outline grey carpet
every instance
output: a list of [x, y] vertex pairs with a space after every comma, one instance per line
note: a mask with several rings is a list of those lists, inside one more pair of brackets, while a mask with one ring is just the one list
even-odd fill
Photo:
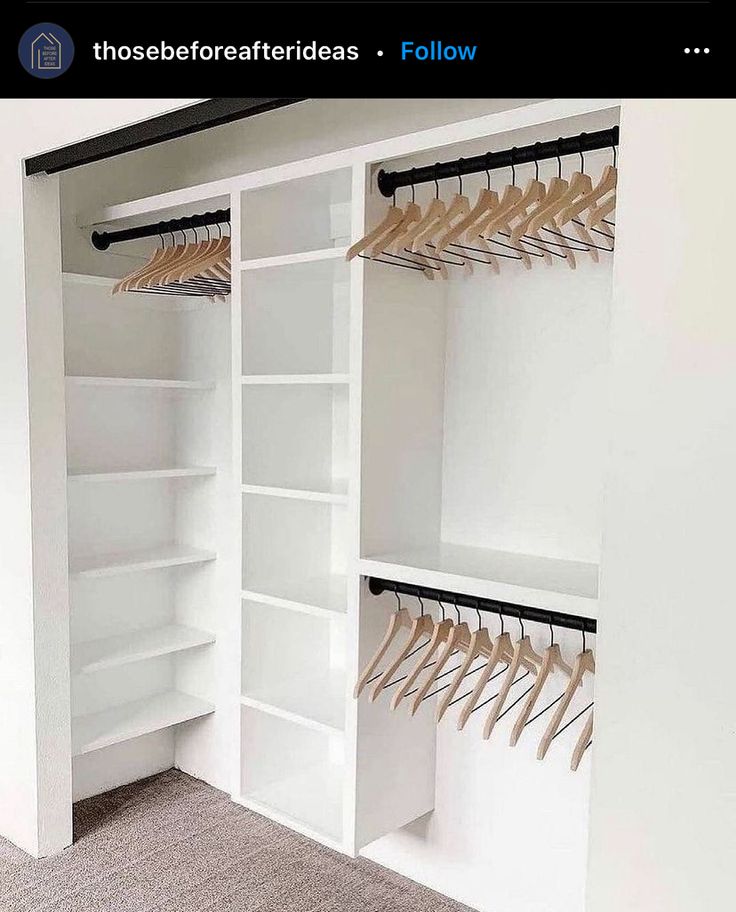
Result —
[[467, 912], [467, 908], [364, 859], [353, 860], [329, 850], [231, 802], [225, 794], [179, 771], [170, 771], [81, 802], [74, 806], [74, 845], [56, 857], [36, 861], [0, 839], [0, 912], [281, 912]]

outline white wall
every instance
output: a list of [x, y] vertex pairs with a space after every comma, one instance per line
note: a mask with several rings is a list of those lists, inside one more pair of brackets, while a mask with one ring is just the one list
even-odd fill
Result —
[[[58, 300], [58, 290], [34, 280], [29, 287], [27, 313], [23, 231], [36, 254], [48, 246], [50, 261], [59, 254], [54, 215], [58, 211], [56, 178], [36, 178], [25, 185], [26, 219], [21, 159], [184, 104], [191, 100], [150, 99], [121, 101], [2, 100], [0, 106], [3, 122], [11, 124], [0, 149], [0, 269], [3, 275], [3, 300], [0, 327], [0, 641], [0, 717], [4, 721], [0, 755], [0, 833], [33, 854], [46, 854], [70, 842], [70, 815], [63, 783], [48, 772], [63, 762], [68, 739], [67, 660], [68, 637], [64, 636], [63, 593], [59, 592], [56, 570], [64, 558], [65, 542], [55, 541], [53, 567], [34, 565], [34, 549], [48, 546], [48, 534], [55, 525], [53, 512], [59, 508], [58, 487], [48, 473], [44, 453], [44, 413], [50, 406], [58, 411], [57, 389], [45, 401], [42, 390], [29, 390], [28, 363], [33, 359], [39, 382], [53, 363], [54, 352], [44, 346], [46, 329], [56, 333], [56, 309], [51, 301], [50, 327], [44, 323], [40, 296], [48, 292]], [[38, 408], [39, 421], [31, 435], [30, 410]], [[31, 523], [32, 496], [40, 509]], [[43, 504], [43, 495], [52, 490], [54, 502]]]
[[697, 912], [733, 905], [736, 838], [736, 712], [733, 678], [736, 613], [734, 609], [734, 511], [736, 507], [736, 345], [732, 221], [736, 195], [731, 177], [736, 134], [735, 101], [626, 101], [622, 115], [621, 184], [613, 313], [612, 450], [602, 561], [602, 600], [597, 674], [588, 912]]

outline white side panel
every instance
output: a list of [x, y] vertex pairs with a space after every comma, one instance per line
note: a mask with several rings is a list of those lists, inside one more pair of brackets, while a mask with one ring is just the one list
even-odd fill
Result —
[[171, 768], [174, 756], [174, 729], [167, 729], [73, 758], [73, 775], [74, 781], [73, 800], [78, 801]]
[[[588, 909], [592, 912], [690, 912], [727, 906], [734, 887], [736, 728], [733, 681], [733, 648], [736, 641], [736, 614], [733, 607], [733, 564], [736, 445], [736, 319], [731, 224], [736, 198], [731, 181], [736, 110], [734, 101], [633, 101], [623, 105], [620, 204], [617, 216], [618, 249], [612, 323], [612, 451], [604, 537], [593, 778]], [[704, 643], [707, 660], [695, 660], [693, 640]]]

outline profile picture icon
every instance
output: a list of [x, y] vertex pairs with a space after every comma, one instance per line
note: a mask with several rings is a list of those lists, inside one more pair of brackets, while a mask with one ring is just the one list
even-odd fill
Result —
[[54, 78], [66, 72], [74, 59], [74, 43], [68, 32], [60, 26], [52, 23], [41, 23], [26, 30], [20, 40], [18, 49], [19, 59], [25, 70], [35, 77], [45, 79]]

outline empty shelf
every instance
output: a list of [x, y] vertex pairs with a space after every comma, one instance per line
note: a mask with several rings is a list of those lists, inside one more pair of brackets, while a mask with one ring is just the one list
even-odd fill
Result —
[[79, 716], [72, 719], [72, 756], [77, 756], [122, 742], [214, 712], [213, 703], [180, 692], [172, 691], [128, 703], [95, 713]]
[[347, 483], [343, 481], [333, 483], [333, 489], [328, 491], [308, 490], [271, 486], [248, 484], [242, 484], [243, 493], [320, 502], [336, 504], [344, 504], [348, 503], [347, 488]]
[[241, 261], [241, 270], [248, 270], [268, 268], [278, 266], [285, 266], [293, 264], [332, 259], [344, 259], [349, 248], [345, 246], [331, 247], [290, 254], [246, 260]]
[[345, 384], [349, 383], [349, 375], [345, 373], [330, 373], [322, 374], [315, 373], [311, 374], [299, 374], [281, 375], [277, 374], [243, 375], [241, 379], [244, 385], [307, 385], [312, 384], [316, 385]]
[[170, 567], [180, 565], [215, 560], [216, 552], [175, 544], [171, 544], [137, 551], [122, 552], [76, 559], [70, 562], [70, 574], [77, 576], [98, 577], [123, 573]]
[[311, 837], [336, 847], [341, 844], [343, 826], [342, 810], [343, 770], [342, 765], [325, 763], [304, 770], [297, 774], [245, 792], [239, 801], [248, 807]]
[[332, 616], [344, 614], [346, 610], [346, 577], [337, 575], [306, 580], [290, 581], [280, 577], [269, 580], [249, 580], [241, 594], [243, 598], [307, 613], [324, 616]]
[[89, 482], [105, 482], [128, 481], [209, 476], [216, 474], [216, 467], [193, 466], [191, 467], [176, 467], [114, 470], [80, 469], [69, 469], [68, 476], [70, 480]]
[[163, 627], [140, 630], [79, 644], [72, 646], [71, 668], [73, 673], [84, 674], [181, 651], [212, 643], [216, 640], [214, 634], [193, 628], [177, 625], [169, 625]]
[[215, 388], [214, 381], [142, 378], [105, 377], [92, 376], [66, 376], [66, 383], [73, 386], [99, 386], [181, 390], [210, 390]]
[[432, 547], [372, 556], [359, 560], [360, 574], [374, 576], [524, 605], [543, 608], [590, 617], [596, 617], [598, 586], [598, 564], [589, 563], [444, 543]]
[[242, 704], [319, 731], [342, 732], [344, 725], [345, 703], [345, 677], [343, 672], [337, 670], [327, 674], [288, 678], [271, 685], [247, 690], [241, 697]]

